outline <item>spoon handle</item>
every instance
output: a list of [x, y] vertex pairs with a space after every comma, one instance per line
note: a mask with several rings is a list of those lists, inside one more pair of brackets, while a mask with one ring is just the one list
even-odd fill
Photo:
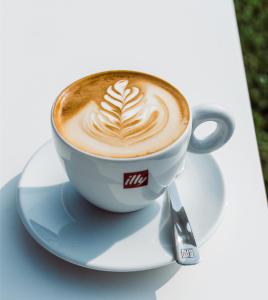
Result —
[[175, 259], [178, 264], [185, 265], [191, 265], [199, 263], [200, 258], [198, 249], [192, 230], [190, 223], [185, 210], [181, 203], [175, 182], [173, 181], [167, 189], [169, 201], [170, 201], [171, 215], [172, 223], [173, 239], [174, 253]]

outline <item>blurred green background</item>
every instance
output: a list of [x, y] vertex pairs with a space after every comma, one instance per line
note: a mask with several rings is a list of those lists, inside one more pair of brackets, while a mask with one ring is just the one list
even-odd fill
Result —
[[268, 0], [234, 0], [243, 54], [246, 71], [248, 85], [257, 137], [263, 170], [263, 172], [267, 195], [268, 193]]

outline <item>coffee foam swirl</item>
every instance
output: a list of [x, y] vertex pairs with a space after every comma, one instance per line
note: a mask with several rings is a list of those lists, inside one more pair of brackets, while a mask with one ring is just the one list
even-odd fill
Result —
[[102, 101], [97, 105], [91, 105], [81, 124], [82, 128], [86, 133], [99, 140], [114, 145], [130, 145], [142, 141], [151, 137], [156, 134], [164, 128], [168, 119], [168, 111], [164, 102], [159, 96], [146, 94], [146, 98], [137, 86], [129, 86], [129, 80], [119, 80], [108, 87]]
[[189, 122], [189, 108], [184, 98], [176, 89], [166, 82], [151, 75], [132, 71], [110, 71], [91, 75], [74, 82], [64, 90], [58, 97], [53, 110], [53, 122], [58, 133], [70, 144], [85, 152], [103, 157], [124, 158], [139, 157], [159, 151], [171, 144], [183, 134]]

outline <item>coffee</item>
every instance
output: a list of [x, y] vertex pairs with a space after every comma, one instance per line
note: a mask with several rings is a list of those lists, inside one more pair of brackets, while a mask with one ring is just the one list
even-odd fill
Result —
[[132, 71], [109, 71], [88, 76], [73, 83], [60, 94], [56, 102], [53, 113], [53, 121], [58, 132], [65, 140], [77, 148], [88, 153], [104, 157], [119, 158], [128, 158], [139, 157], [154, 153], [169, 146], [183, 134], [189, 122], [189, 110], [186, 100], [177, 90], [168, 83], [151, 75]]

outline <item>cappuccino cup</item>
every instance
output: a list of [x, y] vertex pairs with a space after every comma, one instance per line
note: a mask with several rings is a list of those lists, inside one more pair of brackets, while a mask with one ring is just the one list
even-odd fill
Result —
[[[132, 212], [145, 207], [150, 204], [161, 195], [176, 176], [183, 171], [187, 151], [198, 153], [208, 153], [219, 148], [229, 140], [234, 130], [234, 120], [225, 109], [216, 105], [199, 105], [191, 109], [185, 97], [177, 89], [167, 82], [152, 75], [134, 71], [117, 70], [93, 74], [76, 81], [62, 91], [52, 107], [51, 118], [53, 137], [57, 152], [71, 182], [80, 194], [91, 203], [103, 209], [114, 212]], [[217, 125], [214, 131], [203, 139], [199, 139], [194, 132], [199, 125], [209, 121], [214, 121]]]

